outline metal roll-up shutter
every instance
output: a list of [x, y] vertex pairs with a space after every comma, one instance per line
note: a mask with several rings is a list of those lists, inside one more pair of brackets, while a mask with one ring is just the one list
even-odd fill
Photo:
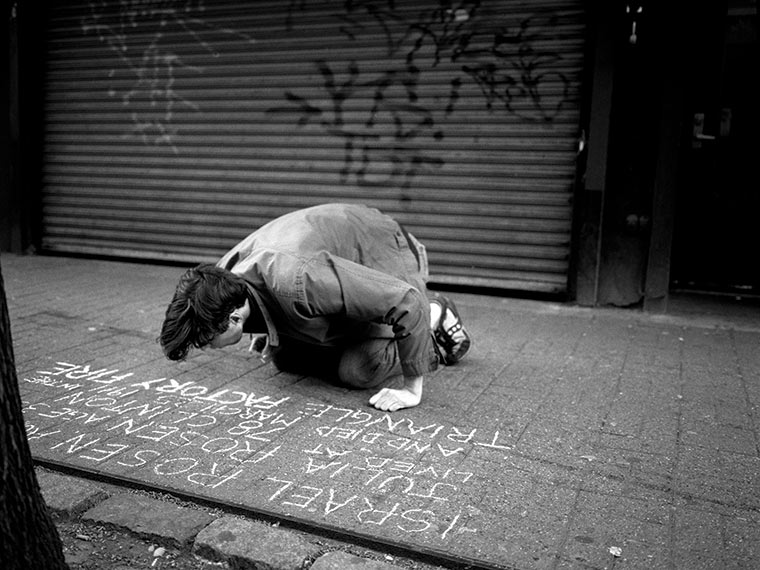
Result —
[[214, 260], [256, 227], [289, 210], [329, 201], [352, 201], [375, 206], [399, 219], [428, 246], [433, 282], [552, 292], [564, 291], [567, 279], [585, 17], [580, 0], [436, 2], [378, 0], [361, 2], [313, 1], [217, 2], [67, 2], [56, 8], [49, 19], [46, 84], [43, 205], [43, 248], [52, 251], [191, 261]]

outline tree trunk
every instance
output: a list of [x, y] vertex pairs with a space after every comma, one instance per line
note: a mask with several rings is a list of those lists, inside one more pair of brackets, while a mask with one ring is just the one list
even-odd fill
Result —
[[0, 568], [7, 570], [45, 569], [50, 570], [67, 569], [59, 536], [45, 505], [36, 477], [25, 429], [13, 351], [10, 322], [2, 274], [0, 270]]

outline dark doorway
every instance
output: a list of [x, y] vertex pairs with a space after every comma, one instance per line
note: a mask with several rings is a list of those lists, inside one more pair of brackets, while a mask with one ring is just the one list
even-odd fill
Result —
[[758, 16], [756, 0], [732, 0], [718, 13], [705, 20], [704, 43], [695, 47], [693, 82], [690, 88], [689, 118], [692, 122], [682, 151], [671, 272], [671, 288], [675, 290], [695, 290], [736, 294], [760, 295], [760, 180], [760, 91], [757, 86], [760, 67], [758, 43]]

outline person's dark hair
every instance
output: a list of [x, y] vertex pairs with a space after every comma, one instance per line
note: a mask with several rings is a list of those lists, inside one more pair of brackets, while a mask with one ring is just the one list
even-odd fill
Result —
[[184, 360], [191, 347], [201, 348], [209, 343], [217, 335], [227, 330], [230, 314], [236, 309], [244, 305], [248, 294], [245, 281], [240, 277], [226, 270], [211, 264], [202, 264], [187, 271], [180, 279], [171, 302], [167, 308], [159, 339], [164, 353], [170, 360]]

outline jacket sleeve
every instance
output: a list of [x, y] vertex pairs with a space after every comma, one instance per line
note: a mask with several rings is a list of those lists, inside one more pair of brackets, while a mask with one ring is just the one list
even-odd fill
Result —
[[405, 376], [419, 376], [437, 369], [437, 359], [433, 350], [429, 324], [430, 314], [429, 302], [424, 293], [408, 283], [393, 276], [327, 253], [323, 254], [303, 265], [299, 275], [301, 296], [301, 310], [316, 316], [340, 315], [352, 320], [386, 324], [391, 326], [397, 344], [402, 370]]

